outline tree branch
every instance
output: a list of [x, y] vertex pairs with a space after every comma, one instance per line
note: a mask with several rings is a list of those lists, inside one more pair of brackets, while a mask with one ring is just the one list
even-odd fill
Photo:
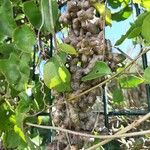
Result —
[[[143, 118], [142, 116], [139, 120], [135, 121], [131, 124], [121, 130], [115, 134], [113, 135], [95, 135], [84, 133], [74, 131], [66, 129], [59, 127], [47, 126], [34, 124], [30, 123], [25, 123], [29, 126], [37, 127], [38, 128], [49, 129], [63, 132], [76, 135], [91, 138], [105, 139], [107, 139], [95, 145], [94, 144], [94, 148], [97, 148], [97, 147], [101, 146], [101, 144], [103, 145], [112, 140], [116, 138], [128, 137], [135, 136], [143, 135], [148, 134], [150, 133], [150, 130], [143, 131], [139, 132], [126, 133], [126, 132], [139, 125], [150, 117], [150, 113], [146, 114]], [[91, 147], [92, 149], [88, 149], [86, 150], [90, 150], [94, 149]], [[125, 133], [127, 134], [122, 134]]]
[[[124, 134], [125, 133], [134, 128], [135, 127], [139, 126], [139, 125], [149, 118], [150, 118], [150, 113], [147, 114], [139, 119], [140, 120], [135, 121], [126, 127], [121, 130], [115, 134], [114, 133], [115, 136], [122, 135], [124, 135], [122, 134], [127, 135], [128, 135], [128, 134]], [[111, 141], [115, 139], [116, 138], [109, 138], [111, 139], [107, 139], [91, 147], [85, 150], [94, 150], [99, 147], [106, 144]], [[134, 136], [137, 134], [131, 133], [130, 132], [129, 135], [133, 136], [134, 134]], [[126, 137], [128, 136], [123, 136]]]

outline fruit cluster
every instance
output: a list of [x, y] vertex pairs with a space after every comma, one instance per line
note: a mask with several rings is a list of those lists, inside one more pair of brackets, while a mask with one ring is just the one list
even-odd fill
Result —
[[[96, 10], [92, 6], [93, 0], [69, 0], [67, 3], [67, 11], [61, 15], [59, 21], [63, 24], [68, 26], [69, 30], [68, 37], [64, 39], [64, 42], [71, 45], [77, 50], [78, 56], [70, 56], [67, 61], [71, 75], [71, 85], [72, 91], [67, 95], [53, 91], [55, 96], [55, 103], [52, 115], [54, 124], [61, 127], [78, 131], [84, 131], [91, 132], [95, 128], [99, 131], [100, 126], [104, 126], [103, 122], [99, 117], [97, 120], [97, 114], [92, 112], [92, 107], [96, 100], [98, 95], [100, 97], [100, 89], [96, 89], [84, 95], [79, 98], [77, 98], [73, 101], [67, 101], [66, 99], [70, 96], [77, 95], [82, 92], [92, 87], [101, 81], [103, 79], [95, 79], [90, 81], [82, 82], [81, 78], [89, 73], [95, 64], [95, 62], [99, 60], [104, 61], [109, 65], [114, 58], [111, 53], [111, 49], [108, 45], [109, 42], [105, 39], [104, 32], [104, 19], [101, 17], [96, 17]], [[76, 136], [69, 135], [72, 136], [70, 140], [71, 145], [76, 145], [79, 149], [78, 142], [79, 139], [81, 144], [83, 140], [84, 142], [84, 138], [78, 137], [77, 140], [73, 140]], [[58, 137], [61, 136], [62, 138], [62, 134], [59, 134]], [[99, 123], [95, 126], [96, 121]], [[64, 138], [67, 135], [63, 134]]]

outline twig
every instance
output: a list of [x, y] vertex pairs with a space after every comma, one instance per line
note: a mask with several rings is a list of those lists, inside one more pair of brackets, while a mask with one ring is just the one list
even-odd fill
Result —
[[[130, 136], [131, 135], [132, 136], [136, 136], [137, 134], [133, 132], [134, 133], [127, 133], [126, 132], [127, 132], [135, 127], [139, 126], [139, 125], [150, 117], [150, 113], [147, 114], [139, 119], [140, 120], [135, 121], [126, 127], [121, 130], [115, 134], [113, 135], [116, 136], [120, 136], [127, 137], [128, 134]], [[105, 144], [106, 144], [116, 138], [114, 137], [115, 138], [110, 138], [103, 141], [85, 150], [94, 150], [99, 147]], [[142, 135], [141, 132], [140, 135]], [[127, 134], [123, 134], [125, 133], [126, 133]], [[126, 135], [126, 136], [122, 136], [125, 135]], [[145, 132], [144, 130], [143, 132]], [[146, 132], [148, 132], [147, 130]]]
[[[131, 61], [133, 61], [133, 59], [119, 48], [117, 47], [113, 47], [116, 49], [120, 52], [127, 58]], [[141, 77], [140, 71], [139, 73], [139, 68], [141, 69], [143, 69], [142, 66], [141, 66], [137, 63], [135, 61], [135, 66], [136, 64], [138, 68], [139, 66], [138, 70], [136, 67], [136, 69], [139, 76], [140, 75]]]
[[[139, 136], [139, 135], [144, 135], [144, 134], [147, 134], [150, 133], [150, 130], [142, 131], [141, 132], [132, 132], [132, 133], [126, 133], [128, 131], [139, 125], [150, 117], [150, 113], [147, 114], [144, 117], [142, 117], [139, 120], [135, 121], [133, 123], [127, 126], [128, 126], [117, 132], [120, 131], [113, 135], [92, 135], [93, 134], [81, 133], [81, 132], [76, 132], [76, 131], [68, 130], [68, 129], [65, 129], [60, 127], [54, 127], [54, 126], [44, 126], [44, 125], [37, 125], [37, 124], [32, 124], [32, 123], [25, 123], [30, 126], [37, 127], [37, 128], [43, 128], [43, 129], [51, 129], [51, 130], [57, 130], [57, 131], [65, 132], [70, 134], [78, 135], [78, 136], [84, 136], [84, 137], [88, 137], [88, 138], [98, 138], [98, 139], [106, 139], [106, 140], [99, 143], [98, 144], [94, 145], [95, 148], [96, 148], [98, 147], [101, 146], [100, 144], [104, 145], [104, 144], [108, 143], [110, 141], [116, 138], [122, 138], [123, 137]], [[87, 150], [92, 150], [92, 149], [87, 149]], [[126, 134], [123, 134], [123, 133], [126, 133]], [[99, 144], [99, 145], [98, 144]], [[97, 146], [98, 145], [98, 146]]]
[[123, 69], [110, 77], [111, 78], [108, 78], [102, 82], [85, 91], [82, 92], [77, 95], [69, 96], [71, 97], [66, 100], [68, 101], [72, 101], [84, 95], [97, 88], [101, 86], [102, 86], [110, 81], [115, 78], [119, 75], [121, 75], [125, 70], [130, 68], [142, 55], [150, 50], [149, 48], [145, 48], [145, 50], [144, 50], [131, 62]]

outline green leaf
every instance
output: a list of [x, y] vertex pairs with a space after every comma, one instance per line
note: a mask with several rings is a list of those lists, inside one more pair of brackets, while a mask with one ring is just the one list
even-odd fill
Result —
[[13, 131], [15, 130], [10, 130], [9, 132], [5, 132], [4, 137], [4, 143], [5, 147], [7, 147], [9, 149], [16, 149], [17, 147], [21, 147], [21, 149], [26, 149], [24, 148], [28, 145], [19, 137], [21, 136], [17, 136], [19, 135]]
[[19, 135], [24, 142], [26, 142], [25, 136], [22, 130], [18, 127], [17, 126], [16, 124], [14, 127], [14, 131]]
[[0, 122], [0, 132], [3, 131], [1, 132], [6, 131], [10, 130], [10, 129], [13, 125], [10, 121], [9, 119], [12, 114], [13, 114], [11, 110], [8, 108], [6, 108], [5, 104], [1, 105], [0, 106], [0, 113], [1, 117]]
[[67, 54], [65, 52], [62, 51], [58, 52], [58, 55], [57, 53], [58, 57], [60, 57], [61, 60], [63, 64], [65, 64], [67, 60]]
[[146, 83], [150, 83], [150, 66], [146, 68], [144, 72], [144, 76], [143, 76], [145, 80]]
[[106, 24], [111, 26], [111, 12], [109, 8], [108, 9], [107, 7], [105, 11], [105, 4], [104, 3], [100, 3], [97, 2], [92, 4], [94, 6], [101, 16], [105, 17], [106, 23]]
[[21, 77], [21, 73], [20, 75], [19, 70], [17, 66], [17, 65], [12, 62], [10, 63], [9, 61], [3, 60], [5, 61], [0, 61], [0, 63], [1, 69], [5, 76], [7, 80], [10, 85], [15, 86]]
[[150, 40], [150, 12], [145, 18], [143, 22], [142, 29], [142, 34], [145, 39], [149, 44]]
[[136, 3], [140, 5], [146, 9], [148, 11], [150, 11], [150, 0], [133, 0], [133, 3]]
[[70, 45], [62, 43], [63, 44], [59, 44], [58, 47], [60, 50], [66, 53], [74, 55], [78, 55], [74, 47]]
[[18, 106], [16, 107], [15, 112], [16, 116], [15, 114], [16, 122], [17, 127], [21, 129], [22, 131], [23, 129], [23, 124], [24, 120], [27, 116], [27, 112], [31, 109], [30, 108], [31, 101], [30, 101], [28, 96], [23, 92], [19, 94], [19, 98], [21, 99], [19, 102]]
[[14, 44], [0, 44], [0, 50], [1, 56], [0, 57], [1, 59], [5, 59], [9, 58], [11, 53], [13, 52], [17, 52], [17, 49], [16, 49]]
[[99, 78], [106, 75], [111, 74], [111, 70], [106, 63], [101, 61], [97, 61], [95, 64], [95, 65], [92, 69], [90, 73], [82, 78], [82, 81], [86, 81], [94, 79]]
[[112, 15], [112, 20], [119, 21], [117, 22], [122, 21], [128, 18], [132, 13], [132, 8], [128, 6], [124, 8], [120, 10], [120, 11], [113, 14]]
[[110, 6], [115, 9], [121, 6], [121, 2], [117, 0], [108, 0], [108, 2], [109, 6]]
[[70, 89], [70, 80], [71, 76], [69, 72], [65, 66], [60, 62], [58, 61], [56, 57], [54, 57], [50, 59], [51, 60], [47, 62], [44, 67], [44, 82], [47, 87], [51, 89], [53, 88], [57, 90], [58, 92], [69, 91]]
[[113, 102], [119, 104], [123, 102], [124, 100], [124, 98], [123, 93], [121, 88], [117, 88], [113, 90]]
[[38, 122], [38, 124], [42, 124], [47, 125], [49, 124], [49, 116], [38, 116], [38, 120], [37, 118]]
[[59, 11], [58, 7], [57, 0], [42, 0], [41, 7], [41, 13], [43, 17], [42, 19], [44, 19], [44, 26], [48, 32], [53, 33], [54, 33], [54, 29], [55, 29], [56, 22], [58, 19], [58, 11]]
[[1, 40], [7, 36], [12, 37], [13, 32], [16, 27], [16, 25], [15, 21], [13, 17], [13, 13], [12, 6], [10, 0], [1, 0], [0, 7], [0, 40]]
[[20, 91], [25, 90], [25, 84], [27, 84], [30, 73], [29, 63], [28, 65], [30, 58], [31, 58], [29, 54], [25, 53], [21, 53], [23, 54], [19, 57], [15, 53], [11, 53], [10, 58], [8, 59], [0, 60], [0, 70], [4, 75], [7, 81], [13, 89], [18, 90], [16, 91]]
[[129, 33], [128, 38], [129, 39], [136, 37], [139, 35], [140, 35], [141, 31], [141, 27], [136, 27], [132, 30], [133, 31]]
[[133, 75], [129, 75], [131, 76], [127, 76], [120, 78], [119, 79], [120, 86], [123, 88], [132, 88], [136, 87], [140, 84], [144, 82], [144, 79]]
[[31, 53], [34, 45], [36, 42], [36, 37], [34, 32], [26, 25], [22, 25], [22, 26], [17, 28], [14, 32], [13, 37], [14, 37], [14, 41], [17, 47], [22, 51], [27, 53]]
[[23, 8], [24, 12], [28, 19], [35, 28], [39, 29], [40, 26], [42, 22], [41, 23], [42, 19], [41, 15], [40, 10], [37, 6], [35, 2], [32, 0], [33, 1], [28, 1], [23, 3]]
[[142, 27], [143, 21], [145, 18], [149, 13], [145, 12], [147, 13], [144, 13], [138, 16], [135, 22], [134, 22], [124, 36], [123, 34], [120, 39], [116, 41], [115, 46], [120, 45], [125, 39], [130, 38], [134, 38], [138, 36], [141, 32], [140, 32]]
[[141, 6], [142, 6], [148, 10], [150, 11], [150, 0], [142, 0]]

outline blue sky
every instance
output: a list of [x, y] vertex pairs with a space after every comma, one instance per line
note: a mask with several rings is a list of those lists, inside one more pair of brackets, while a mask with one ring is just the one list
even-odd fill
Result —
[[[109, 38], [112, 43], [113, 46], [117, 40], [121, 37], [121, 35], [125, 34], [130, 27], [130, 23], [134, 21], [133, 18], [133, 16], [130, 16], [128, 19], [120, 22], [113, 21], [112, 23], [112, 27], [106, 27], [105, 33], [106, 31], [106, 37], [108, 40]], [[126, 39], [122, 44], [118, 46], [120, 49], [126, 53], [127, 53], [131, 52], [131, 56], [135, 56], [140, 49], [139, 50], [139, 46], [135, 46], [137, 47], [135, 49], [134, 46], [132, 42], [132, 40], [128, 39]], [[132, 51], [134, 48], [134, 53], [132, 53]]]
[[[130, 23], [134, 22], [135, 18], [131, 15], [128, 19], [120, 22], [113, 21], [112, 23], [112, 27], [106, 27], [105, 31], [106, 33], [106, 37], [108, 40], [109, 38], [112, 43], [113, 46], [117, 40], [121, 37], [121, 35], [125, 34], [126, 32], [130, 27]], [[140, 51], [140, 47], [138, 44], [135, 48], [132, 42], [132, 39], [126, 39], [122, 44], [118, 46], [121, 50], [128, 54], [130, 57], [134, 58]], [[150, 63], [150, 53], [149, 51], [148, 55], [149, 65]]]

